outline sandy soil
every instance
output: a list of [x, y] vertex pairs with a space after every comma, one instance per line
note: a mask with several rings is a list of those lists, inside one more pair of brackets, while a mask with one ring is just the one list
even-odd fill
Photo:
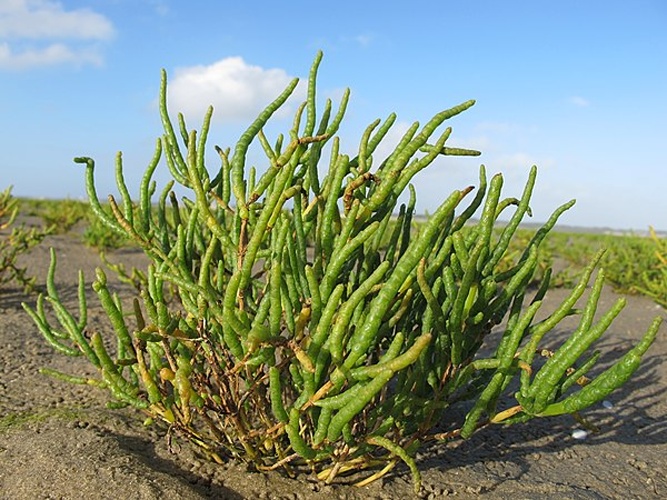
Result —
[[[74, 374], [91, 372], [85, 360], [62, 357], [49, 348], [19, 303], [34, 300], [13, 287], [0, 288], [0, 483], [0, 499], [129, 499], [274, 498], [297, 499], [324, 498], [413, 498], [410, 476], [405, 468], [397, 468], [393, 475], [362, 489], [344, 485], [324, 486], [306, 475], [293, 480], [277, 474], [251, 473], [241, 464], [214, 465], [199, 458], [186, 443], [176, 443], [177, 454], [169, 452], [162, 429], [142, 426], [142, 416], [131, 410], [106, 410], [106, 393], [93, 388], [75, 386], [37, 374], [39, 367], [50, 367]], [[418, 458], [423, 475], [423, 498], [450, 496], [463, 499], [482, 497], [497, 499], [565, 498], [578, 499], [634, 499], [667, 498], [667, 334], [665, 325], [636, 376], [610, 398], [613, 408], [597, 406], [585, 414], [601, 431], [582, 440], [573, 438], [572, 431], [580, 426], [570, 417], [536, 420], [523, 425], [485, 428], [468, 440], [434, 444], [423, 449]], [[95, 252], [81, 245], [74, 234], [51, 237], [24, 260], [31, 272], [43, 278], [48, 265], [48, 245], [56, 248], [59, 260], [57, 280], [63, 297], [74, 304], [77, 269], [84, 269], [89, 281], [100, 262]], [[652, 318], [667, 313], [645, 298], [628, 297], [628, 305], [601, 342], [604, 366], [626, 349], [646, 330]], [[127, 250], [115, 253], [112, 258], [130, 265], [144, 262], [141, 254]], [[105, 318], [99, 310], [93, 310], [89, 321], [103, 328]], [[553, 306], [567, 291], [554, 290], [547, 304]], [[607, 289], [601, 306], [608, 307], [617, 297]], [[561, 334], [573, 325], [562, 325]]]

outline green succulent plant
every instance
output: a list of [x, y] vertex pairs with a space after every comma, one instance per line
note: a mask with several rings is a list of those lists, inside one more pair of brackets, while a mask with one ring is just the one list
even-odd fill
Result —
[[[577, 412], [606, 396], [629, 378], [658, 333], [658, 318], [635, 348], [580, 389], [577, 385], [599, 357], [584, 354], [624, 306], [622, 299], [596, 323], [593, 318], [604, 277], [600, 271], [583, 311], [575, 309], [601, 257], [596, 257], [561, 306], [542, 320], [535, 319], [550, 282], [548, 270], [535, 288], [538, 248], [561, 214], [574, 202], [559, 207], [543, 227], [534, 233], [510, 264], [503, 258], [528, 209], [537, 171], [532, 167], [521, 198], [502, 198], [503, 175], [488, 176], [481, 166], [478, 186], [453, 191], [424, 224], [412, 225], [416, 200], [412, 177], [443, 155], [477, 156], [479, 152], [447, 146], [452, 129], [442, 125], [474, 104], [471, 100], [436, 114], [425, 124], [413, 123], [386, 159], [375, 154], [397, 116], [373, 122], [363, 133], [356, 154], [345, 154], [337, 133], [348, 104], [348, 91], [335, 112], [330, 100], [317, 112], [316, 76], [321, 57], [319, 53], [310, 72], [307, 99], [298, 109], [290, 132], [270, 143], [263, 128], [296, 88], [297, 79], [249, 125], [232, 150], [217, 147], [219, 167], [207, 169], [205, 150], [213, 109], [207, 112], [200, 132], [189, 131], [181, 114], [176, 131], [167, 111], [166, 76], [163, 72], [159, 103], [164, 131], [142, 181], [138, 201], [133, 201], [125, 184], [121, 156], [116, 161], [121, 202], [109, 197], [112, 214], [102, 208], [95, 188], [93, 159], [76, 158], [84, 166], [91, 208], [103, 223], [141, 247], [152, 262], [136, 281], [138, 292], [131, 307], [111, 290], [101, 268], [92, 287], [109, 317], [116, 348], [88, 323], [85, 286], [81, 276], [79, 313], [72, 313], [62, 304], [54, 283], [57, 256], [53, 252], [46, 297], [40, 297], [35, 308], [25, 306], [48, 342], [59, 351], [72, 356], [85, 355], [100, 373], [94, 380], [69, 374], [55, 374], [74, 382], [93, 384], [109, 390], [116, 404], [134, 406], [202, 448], [213, 460], [242, 459], [260, 470], [307, 466], [329, 483], [345, 472], [373, 469], [366, 481], [380, 477], [401, 460], [410, 467], [417, 490], [421, 481], [414, 457], [420, 443], [432, 438], [467, 437], [483, 425]], [[580, 325], [545, 363], [535, 360], [542, 340], [566, 315], [581, 314]], [[450, 422], [448, 432], [434, 432], [454, 408], [469, 402], [471, 406], [463, 422]], [[264, 170], [247, 167], [248, 149], [255, 140], [267, 156]], [[173, 178], [158, 194], [152, 176], [163, 158]], [[491, 330], [502, 324], [502, 336], [485, 358], [479, 353]], [[510, 381], [520, 384], [513, 404], [499, 403], [501, 396], [512, 397]], [[60, 326], [51, 326], [46, 305], [52, 307]], [[173, 187], [176, 182], [189, 195], [179, 199]], [[496, 230], [499, 216], [509, 216], [509, 223]], [[407, 190], [410, 202], [399, 205], [399, 197]]]
[[24, 287], [27, 293], [33, 289], [35, 278], [28, 275], [27, 268], [19, 264], [19, 257], [41, 242], [52, 230], [33, 227], [28, 229], [24, 224], [16, 224], [16, 218], [19, 212], [19, 200], [13, 197], [11, 193], [11, 186], [0, 192], [0, 284], [7, 283], [14, 281]]

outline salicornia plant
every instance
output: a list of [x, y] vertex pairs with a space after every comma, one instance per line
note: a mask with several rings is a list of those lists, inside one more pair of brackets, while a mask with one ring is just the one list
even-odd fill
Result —
[[653, 227], [650, 227], [650, 237], [654, 245], [654, 255], [657, 262], [653, 262], [651, 266], [642, 273], [642, 283], [635, 287], [638, 291], [654, 299], [656, 303], [667, 309], [667, 239], [659, 237]]
[[[57, 260], [53, 253], [46, 300], [40, 296], [35, 308], [25, 307], [51, 346], [68, 355], [85, 355], [100, 373], [97, 380], [59, 374], [69, 380], [108, 388], [117, 404], [134, 406], [199, 445], [212, 459], [238, 458], [261, 470], [309, 465], [328, 483], [341, 473], [385, 465], [366, 480], [376, 479], [402, 460], [410, 467], [417, 489], [421, 481], [413, 458], [421, 442], [436, 437], [469, 436], [482, 425], [576, 412], [603, 398], [627, 380], [658, 333], [658, 319], [638, 345], [579, 390], [575, 386], [597, 361], [597, 353], [578, 361], [624, 306], [622, 299], [596, 322], [593, 317], [604, 279], [600, 270], [576, 330], [544, 364], [535, 358], [543, 338], [567, 315], [577, 314], [575, 304], [585, 291], [599, 257], [589, 266], [567, 300], [544, 320], [534, 320], [548, 287], [548, 273], [539, 287], [529, 287], [537, 267], [539, 246], [560, 215], [574, 203], [565, 203], [529, 241], [511, 266], [498, 267], [523, 217], [527, 214], [537, 171], [533, 167], [521, 198], [501, 198], [502, 175], [488, 179], [482, 166], [477, 187], [454, 191], [424, 223], [413, 223], [416, 196], [410, 180], [441, 155], [475, 155], [479, 152], [446, 146], [452, 128], [441, 129], [444, 122], [474, 105], [473, 100], [435, 114], [423, 127], [414, 122], [386, 159], [375, 154], [397, 116], [374, 122], [363, 133], [355, 153], [347, 155], [337, 134], [348, 103], [348, 91], [335, 112], [329, 100], [321, 112], [316, 112], [316, 74], [321, 57], [319, 53], [311, 70], [306, 101], [299, 107], [289, 134], [270, 143], [263, 130], [268, 120], [295, 90], [297, 79], [255, 119], [232, 150], [217, 148], [220, 166], [211, 171], [205, 164], [205, 148], [213, 109], [207, 111], [200, 134], [188, 130], [181, 114], [175, 131], [167, 111], [166, 77], [163, 72], [159, 103], [164, 130], [140, 187], [138, 202], [133, 201], [125, 184], [120, 154], [115, 168], [122, 202], [109, 197], [112, 215], [102, 209], [94, 184], [94, 161], [88, 157], [74, 160], [85, 165], [90, 207], [106, 225], [138, 244], [152, 261], [144, 273], [135, 274], [140, 293], [131, 306], [111, 291], [101, 268], [93, 285], [117, 338], [115, 349], [87, 324], [85, 285], [81, 277], [79, 315], [64, 308], [53, 283]], [[472, 403], [464, 422], [450, 422], [450, 431], [434, 435], [435, 426], [445, 421], [453, 405]], [[173, 178], [158, 194], [152, 176], [163, 157]], [[247, 167], [248, 150], [255, 140], [266, 154], [266, 168]], [[485, 358], [478, 352], [493, 327], [503, 323], [503, 335]], [[513, 405], [502, 399], [515, 378], [520, 387]], [[45, 305], [52, 307], [60, 327], [51, 326]], [[493, 230], [500, 215], [510, 217], [501, 230]], [[175, 183], [191, 196], [179, 198], [173, 189]], [[410, 202], [398, 206], [398, 198], [407, 190]]]
[[19, 209], [18, 205], [19, 201], [11, 195], [12, 186], [0, 192], [0, 284], [14, 281], [23, 286], [26, 291], [31, 291], [36, 278], [28, 276], [26, 268], [21, 266], [18, 261], [19, 256], [27, 252], [42, 241], [46, 235], [50, 233], [51, 229], [26, 228], [24, 224], [15, 224]]

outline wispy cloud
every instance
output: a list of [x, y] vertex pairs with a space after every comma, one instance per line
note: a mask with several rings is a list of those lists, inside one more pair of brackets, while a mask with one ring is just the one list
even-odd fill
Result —
[[76, 65], [87, 64], [101, 64], [103, 60], [96, 42], [111, 40], [115, 33], [113, 25], [106, 17], [87, 8], [65, 10], [61, 3], [50, 0], [1, 0], [0, 5], [0, 36], [4, 41], [0, 46], [0, 68], [18, 70], [41, 66], [67, 63]]
[[332, 38], [321, 36], [316, 37], [309, 45], [315, 50], [325, 50], [325, 53], [352, 49], [356, 50], [369, 48], [377, 42], [379, 38], [376, 34], [368, 32], [363, 32], [355, 34], [342, 34]]
[[366, 47], [371, 44], [374, 38], [372, 35], [366, 34], [360, 34], [355, 37], [355, 39], [361, 46]]
[[571, 96], [568, 100], [570, 103], [576, 105], [574, 106], [582, 107], [586, 107], [590, 106], [590, 101], [580, 96]]
[[520, 137], [535, 133], [537, 130], [535, 126], [520, 123], [510, 122], [487, 121], [483, 121], [475, 124], [475, 130], [477, 133], [488, 134], [495, 136], [502, 135], [505, 139], [509, 137]]
[[[204, 115], [209, 105], [213, 105], [215, 110], [213, 117], [214, 121], [226, 122], [252, 119], [284, 90], [292, 78], [281, 68], [266, 69], [246, 63], [242, 57], [228, 57], [211, 64], [177, 68], [174, 77], [170, 82], [168, 88], [169, 108], [175, 111], [182, 112], [185, 116], [197, 119]], [[297, 93], [304, 95], [299, 87]]]
[[517, 169], [524, 171], [534, 165], [538, 165], [544, 168], [551, 167], [554, 163], [553, 159], [546, 158], [537, 158], [533, 155], [523, 152], [511, 153], [501, 154], [493, 158], [494, 165], [497, 165], [497, 168], [502, 171], [509, 171]]
[[148, 4], [152, 7], [157, 14], [161, 16], [167, 16], [170, 12], [170, 8], [168, 4], [165, 0], [148, 0]]
[[375, 35], [368, 33], [362, 33], [352, 36], [346, 36], [342, 37], [342, 42], [351, 42], [358, 45], [363, 48], [367, 48], [375, 39]]
[[54, 43], [39, 49], [25, 49], [17, 53], [13, 53], [10, 44], [4, 43], [0, 45], [0, 68], [21, 69], [42, 66], [54, 65], [67, 63], [80, 64], [89, 64], [100, 65], [102, 62], [102, 57], [94, 50], [79, 49], [74, 50], [66, 45], [59, 43]]

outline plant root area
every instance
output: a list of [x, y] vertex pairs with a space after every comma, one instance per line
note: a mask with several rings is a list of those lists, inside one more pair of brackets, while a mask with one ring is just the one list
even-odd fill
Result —
[[[277, 472], [252, 472], [241, 463], [213, 464], [198, 456], [188, 443], [174, 437], [170, 450], [163, 428], [143, 425], [143, 416], [131, 409], [115, 410], [106, 409], [107, 393], [94, 387], [76, 386], [37, 373], [43, 366], [76, 375], [95, 375], [85, 359], [61, 356], [48, 345], [21, 306], [22, 300], [34, 304], [35, 295], [25, 296], [21, 289], [7, 285], [0, 290], [0, 498], [5, 499], [236, 499], [395, 499], [416, 498], [408, 469], [399, 465], [386, 477], [360, 489], [350, 485], [365, 476], [346, 478], [351, 484], [324, 485], [305, 472], [294, 479]], [[667, 499], [667, 329], [665, 323], [635, 376], [605, 402], [587, 410], [582, 416], [599, 431], [587, 432], [572, 416], [538, 419], [509, 427], [493, 426], [482, 428], [471, 439], [426, 443], [417, 457], [423, 480], [421, 498], [556, 499]], [[49, 237], [21, 261], [43, 286], [49, 261], [48, 246], [55, 247], [58, 257], [57, 281], [62, 298], [76, 311], [77, 270], [83, 269], [88, 282], [93, 280], [95, 267], [102, 265], [96, 251], [84, 246], [75, 233]], [[636, 342], [656, 315], [667, 316], [667, 312], [644, 297], [629, 297], [627, 306], [598, 344], [603, 354], [596, 373]], [[124, 249], [109, 253], [109, 260], [124, 263], [126, 267], [147, 265], [144, 256], [139, 251]], [[109, 332], [108, 322], [91, 295], [88, 326]], [[569, 291], [558, 289], [549, 291], [544, 308], [555, 307]], [[561, 324], [544, 347], [554, 347], [575, 321]], [[606, 289], [598, 310], [610, 307], [618, 296]], [[463, 409], [444, 417], [460, 422]], [[127, 285], [116, 284], [120, 294], [131, 291]], [[441, 429], [451, 429], [451, 425], [444, 421]]]

